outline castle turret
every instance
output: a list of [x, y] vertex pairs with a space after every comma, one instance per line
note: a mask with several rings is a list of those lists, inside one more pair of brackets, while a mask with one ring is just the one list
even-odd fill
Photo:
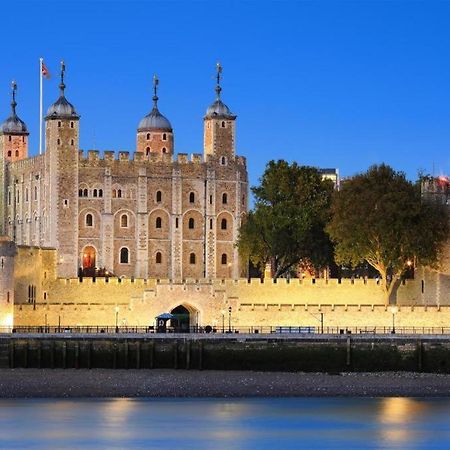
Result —
[[58, 250], [58, 275], [68, 277], [77, 276], [78, 258], [78, 163], [79, 141], [79, 116], [72, 104], [68, 102], [65, 96], [65, 86], [64, 81], [65, 67], [64, 62], [61, 62], [60, 96], [56, 102], [49, 107], [46, 118], [46, 162], [49, 172], [49, 190], [48, 194], [50, 227], [49, 232], [50, 240], [48, 244]]
[[221, 93], [222, 89], [220, 84], [222, 73], [222, 66], [218, 62], [216, 66], [217, 70], [216, 99], [209, 107], [204, 118], [204, 151], [205, 161], [208, 155], [212, 155], [224, 159], [235, 156], [235, 121], [237, 116], [233, 114], [227, 106], [221, 101]]
[[157, 102], [158, 102], [157, 89], [159, 84], [159, 80], [156, 75], [153, 78], [153, 87], [154, 91], [153, 102], [153, 108], [149, 114], [147, 115], [140, 121], [137, 132], [137, 151], [142, 153], [146, 159], [149, 159], [151, 153], [166, 154], [172, 155], [174, 146], [173, 131], [172, 127], [168, 119], [162, 115], [158, 109]]
[[29, 133], [26, 124], [16, 115], [16, 97], [17, 85], [15, 81], [12, 82], [11, 99], [11, 114], [0, 126], [0, 150], [6, 162], [7, 161], [14, 161], [24, 159], [28, 157], [28, 139]]

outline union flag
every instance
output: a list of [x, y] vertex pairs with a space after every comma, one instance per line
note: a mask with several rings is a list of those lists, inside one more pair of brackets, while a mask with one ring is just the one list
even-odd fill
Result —
[[50, 77], [50, 73], [47, 67], [46, 66], [42, 60], [41, 71], [42, 69], [42, 76], [43, 76], [47, 79], [51, 78]]

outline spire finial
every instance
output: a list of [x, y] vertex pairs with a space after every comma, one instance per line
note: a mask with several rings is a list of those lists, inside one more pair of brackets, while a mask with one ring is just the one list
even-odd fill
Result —
[[11, 94], [12, 98], [11, 103], [12, 115], [15, 116], [16, 114], [16, 109], [15, 109], [17, 105], [16, 100], [15, 100], [17, 88], [17, 84], [15, 80], [13, 80], [11, 84], [11, 88], [12, 92]]
[[65, 64], [63, 59], [61, 62], [61, 79], [60, 86], [59, 84], [61, 96], [64, 96], [64, 90], [66, 86], [65, 86], [64, 82]]
[[217, 61], [216, 66], [217, 75], [216, 76], [217, 80], [217, 84], [215, 89], [217, 97], [217, 100], [220, 100], [220, 95], [222, 88], [221, 89], [220, 83], [222, 76], [222, 66], [219, 61], [218, 63]]
[[157, 109], [157, 102], [158, 100], [157, 91], [159, 83], [158, 75], [154, 74], [153, 79], [153, 86], [154, 94], [153, 96], [154, 108]]

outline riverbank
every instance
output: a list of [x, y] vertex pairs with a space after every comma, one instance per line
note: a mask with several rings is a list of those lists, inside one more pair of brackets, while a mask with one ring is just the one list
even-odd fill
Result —
[[327, 374], [321, 373], [254, 372], [246, 371], [207, 371], [158, 369], [152, 370], [64, 369], [0, 369], [0, 398], [89, 397], [296, 397], [334, 397], [338, 396], [351, 397], [381, 397], [390, 396], [425, 397], [450, 396], [450, 375], [408, 372], [348, 373]]

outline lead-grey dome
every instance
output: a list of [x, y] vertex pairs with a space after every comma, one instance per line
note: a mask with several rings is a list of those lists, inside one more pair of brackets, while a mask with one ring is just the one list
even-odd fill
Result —
[[1, 124], [0, 129], [3, 133], [22, 134], [28, 134], [28, 132], [26, 124], [15, 114], [14, 114], [9, 117]]
[[73, 105], [69, 102], [67, 100], [64, 95], [61, 95], [56, 102], [51, 105], [48, 109], [46, 119], [56, 118], [79, 119], [79, 117]]
[[216, 99], [208, 108], [206, 112], [206, 118], [212, 118], [216, 117], [225, 118], [234, 118], [236, 117], [230, 110], [227, 105], [224, 104], [220, 99]]
[[168, 119], [160, 113], [156, 106], [155, 106], [149, 114], [147, 115], [139, 122], [138, 131], [147, 131], [157, 129], [162, 129], [168, 131], [172, 131], [172, 127]]

